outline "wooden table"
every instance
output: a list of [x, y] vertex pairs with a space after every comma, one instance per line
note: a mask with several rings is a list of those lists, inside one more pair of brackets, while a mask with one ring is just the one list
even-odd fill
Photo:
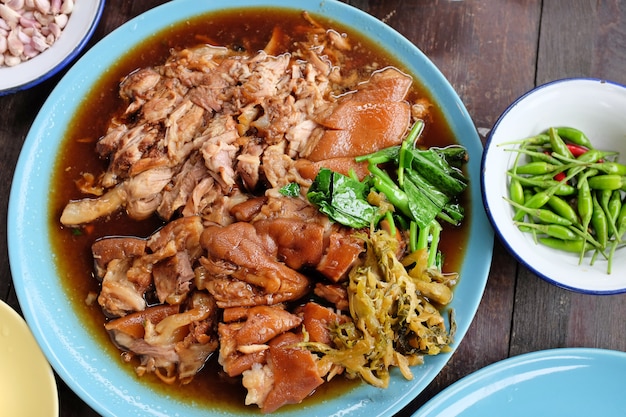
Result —
[[[390, 0], [351, 0], [347, 2], [379, 18], [403, 34], [429, 56], [449, 80], [467, 107], [483, 140], [485, 135], [507, 105], [532, 87], [555, 79], [580, 76], [608, 79], [626, 85], [626, 3], [620, 0], [479, 0], [461, 1], [427, 0], [412, 1]], [[462, 377], [498, 360], [536, 350], [561, 347], [595, 347], [626, 351], [626, 295], [596, 296], [578, 294], [548, 284], [517, 263], [496, 238], [490, 275], [479, 310], [467, 335], [441, 374], [399, 415], [409, 415], [435, 394]], [[34, 88], [0, 98], [0, 218], [6, 219], [11, 180], [22, 143], [38, 110], [62, 74]], [[153, 0], [109, 0], [90, 46], [124, 22], [165, 1]], [[0, 298], [20, 311], [12, 283], [7, 251], [7, 227], [4, 221], [0, 226]], [[59, 380], [60, 415], [88, 417], [97, 415]]]

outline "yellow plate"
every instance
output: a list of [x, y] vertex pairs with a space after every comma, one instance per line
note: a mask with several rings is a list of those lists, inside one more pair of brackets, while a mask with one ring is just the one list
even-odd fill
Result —
[[46, 417], [58, 416], [58, 402], [56, 382], [51, 368], [26, 323], [19, 314], [4, 302], [0, 301], [0, 414], [10, 416], [18, 417], [22, 416], [27, 417], [33, 416]]

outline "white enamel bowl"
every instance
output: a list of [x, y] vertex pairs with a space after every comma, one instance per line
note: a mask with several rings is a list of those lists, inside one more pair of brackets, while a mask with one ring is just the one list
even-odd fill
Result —
[[590, 254], [580, 264], [578, 255], [552, 249], [535, 243], [531, 234], [520, 232], [512, 220], [512, 207], [502, 198], [508, 195], [508, 179], [506, 173], [513, 163], [517, 153], [504, 150], [512, 147], [501, 144], [538, 134], [550, 127], [567, 126], [581, 129], [590, 139], [595, 149], [620, 151], [620, 162], [626, 162], [626, 87], [612, 82], [594, 79], [565, 79], [552, 82], [532, 90], [513, 103], [502, 115], [494, 126], [489, 136], [482, 162], [482, 178], [483, 200], [489, 219], [502, 242], [519, 261], [538, 276], [558, 286], [579, 292], [594, 294], [612, 294], [626, 291], [626, 247], [618, 249], [614, 257], [611, 274], [607, 274], [607, 262], [600, 257], [590, 266]]
[[104, 6], [105, 0], [80, 0], [76, 2], [67, 24], [63, 30], [60, 37], [53, 43], [51, 47], [31, 59], [12, 67], [0, 66], [0, 96], [29, 88], [42, 82], [58, 73], [70, 64], [84, 48], [91, 37], [101, 17]]

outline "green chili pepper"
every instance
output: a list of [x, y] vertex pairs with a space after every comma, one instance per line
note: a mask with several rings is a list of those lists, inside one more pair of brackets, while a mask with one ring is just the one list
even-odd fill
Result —
[[[620, 193], [620, 190], [596, 190], [596, 198], [607, 220], [609, 237], [611, 236], [615, 236], [617, 232], [615, 222], [616, 217], [618, 213], [613, 214], [609, 208], [609, 204], [615, 193]], [[621, 201], [618, 197], [618, 200], [621, 205]], [[617, 210], [619, 211], [619, 207]]]
[[516, 224], [521, 231], [526, 232], [538, 231], [549, 236], [564, 240], [580, 240], [581, 238], [578, 234], [574, 232], [570, 229], [568, 227], [556, 224], [542, 224], [528, 223], [516, 222]]
[[553, 173], [563, 166], [559, 165], [550, 164], [544, 161], [537, 161], [535, 162], [530, 162], [526, 164], [518, 166], [510, 170], [511, 173], [521, 175], [540, 175], [544, 174]]
[[609, 155], [614, 153], [612, 152], [606, 152], [595, 149], [591, 149], [575, 158], [573, 157], [569, 157], [558, 154], [554, 154], [555, 159], [564, 162], [578, 164], [586, 164], [595, 163], [607, 157]]
[[568, 169], [568, 175], [572, 173], [576, 169], [586, 169], [590, 170], [596, 168], [587, 168], [592, 164], [596, 163], [600, 160], [605, 156], [605, 152], [600, 151], [596, 150], [590, 150], [585, 153], [574, 159], [555, 154], [554, 153], [555, 158], [567, 164], [577, 166], [576, 168], [572, 167]]
[[[522, 204], [529, 209], [537, 209], [542, 207], [549, 201], [550, 195], [544, 191], [542, 191], [533, 195]], [[522, 219], [525, 214], [525, 210], [518, 210], [513, 218], [514, 221], [518, 221]]]
[[[517, 152], [516, 164], [506, 173], [509, 177], [509, 199], [505, 198], [515, 210], [514, 220], [520, 231], [532, 233], [536, 241], [557, 249], [579, 253], [581, 262], [584, 254], [595, 247], [595, 252], [591, 258], [592, 266], [598, 254], [609, 260], [609, 274], [614, 253], [626, 232], [626, 198], [621, 199], [626, 187], [626, 165], [616, 161], [617, 152], [594, 149], [588, 137], [575, 127], [550, 127], [540, 134], [508, 143], [519, 144], [517, 148], [505, 150]], [[530, 162], [518, 164], [521, 155], [525, 155]], [[570, 202], [563, 196], [572, 196], [576, 199]], [[521, 221], [528, 215], [528, 222]]]
[[[519, 181], [515, 179], [511, 179], [509, 186], [509, 198], [513, 201], [519, 204], [524, 204], [525, 200], [524, 189]], [[524, 212], [518, 210], [514, 217], [519, 217], [520, 220], [525, 214]]]
[[618, 245], [622, 240], [623, 237], [626, 232], [626, 198], [622, 203], [616, 222], [617, 228], [617, 233], [615, 239], [613, 239], [612, 243], [608, 257], [608, 262], [607, 273], [611, 274], [612, 265], [612, 261], [613, 257]]
[[524, 195], [525, 201], [531, 198], [531, 197], [537, 192], [532, 190], [534, 189], [528, 188], [523, 188], [524, 190]]
[[584, 146], [588, 148], [593, 148], [590, 139], [580, 130], [575, 128], [569, 127], [557, 127], [556, 130], [560, 137], [564, 138], [568, 141], [578, 145]]
[[[563, 181], [559, 182], [554, 181], [552, 186], [550, 188], [543, 190], [541, 189], [529, 198], [524, 198], [523, 204], [526, 208], [533, 209], [537, 209], [542, 207], [548, 202], [550, 198], [562, 188], [562, 183], [569, 178], [565, 178]], [[518, 210], [512, 219], [515, 221], [519, 221], [523, 218], [525, 214], [523, 210]], [[520, 205], [522, 203], [516, 202]]]
[[593, 209], [593, 202], [590, 189], [587, 180], [583, 180], [579, 185], [577, 203], [578, 213], [581, 218], [582, 223], [585, 229], [590, 222]]
[[577, 224], [579, 221], [578, 215], [575, 210], [568, 202], [561, 198], [553, 195], [549, 199], [547, 203], [550, 208], [557, 214], [569, 220], [574, 224]]
[[606, 174], [613, 174], [622, 176], [626, 176], [626, 165], [621, 164], [616, 162], [603, 162], [601, 163], [596, 163], [590, 166], [591, 168], [595, 168], [602, 172]]
[[613, 193], [613, 190], [600, 190], [596, 191], [596, 197], [598, 200], [598, 202], [604, 211], [605, 211], [606, 214], [608, 210], [608, 204], [611, 197]]
[[551, 248], [568, 252], [575, 253], [584, 253], [589, 251], [594, 247], [583, 239], [575, 240], [565, 240], [559, 239], [552, 237], [540, 237], [539, 242]]
[[[583, 178], [579, 183], [577, 203], [578, 213], [581, 219], [582, 231], [586, 233], [591, 220], [593, 209], [593, 202], [587, 178]], [[580, 253], [579, 263], [581, 262], [584, 255], [583, 250]]]
[[591, 218], [591, 224], [594, 230], [596, 236], [596, 240], [599, 242], [603, 249], [606, 248], [608, 241], [608, 223], [606, 215], [604, 211], [597, 200], [597, 196], [594, 192], [592, 195], [593, 210]]
[[571, 221], [573, 225], [569, 227], [570, 230], [581, 238], [585, 239], [590, 243], [597, 248], [601, 248], [600, 243], [595, 240], [581, 224], [575, 209], [566, 201], [556, 196], [552, 196], [548, 202], [548, 206], [550, 206], [556, 214]]
[[[540, 189], [533, 195], [530, 198], [524, 197], [524, 206], [528, 208], [534, 209], [543, 207], [553, 195], [561, 193], [564, 187], [570, 187], [572, 192], [575, 192], [574, 188], [566, 184], [564, 184], [577, 174], [579, 168], [577, 167], [571, 174], [559, 181], [550, 180], [545, 182], [554, 185], [544, 190]], [[524, 218], [525, 214], [522, 210], [517, 210], [512, 220], [519, 221]], [[519, 181], [518, 177], [511, 179]], [[568, 216], [569, 219], [572, 219], [572, 216]], [[519, 194], [519, 191], [515, 191]]]
[[593, 149], [586, 152], [576, 157], [576, 161], [583, 163], [594, 163], [600, 160], [604, 157], [604, 153], [598, 150]]
[[615, 174], [606, 174], [604, 175], [596, 175], [588, 179], [589, 188], [597, 190], [616, 190], [620, 189], [626, 185], [626, 177]]
[[612, 193], [607, 206], [607, 215], [609, 218], [610, 224], [612, 224], [613, 236], [615, 238], [619, 241], [621, 241], [621, 236], [618, 235], [618, 217], [620, 212], [622, 208], [621, 196], [621, 192], [618, 190], [614, 190]]
[[552, 180], [536, 180], [531, 177], [529, 178], [524, 177], [512, 174], [507, 174], [512, 178], [518, 179], [523, 186], [537, 187], [543, 189], [550, 189], [555, 186], [553, 194], [563, 196], [567, 196], [575, 194], [576, 192], [575, 188], [572, 186], [564, 183], [560, 181]]
[[564, 226], [568, 226], [572, 225], [572, 222], [558, 215], [552, 211], [545, 209], [540, 208], [536, 209], [531, 208], [518, 204], [507, 198], [504, 199], [515, 207], [525, 212], [538, 219], [542, 222], [548, 224], [559, 224]]
[[548, 128], [548, 132], [550, 143], [553, 153], [569, 158], [573, 158], [571, 151], [567, 147], [565, 143], [559, 135], [556, 128]]
[[621, 203], [621, 207], [616, 219], [616, 229], [617, 227], [616, 241], [621, 242], [623, 237], [626, 232], [626, 197]]
[[517, 179], [511, 179], [509, 186], [509, 197], [514, 201], [519, 204], [524, 204], [525, 199], [524, 194], [524, 189], [521, 184]]

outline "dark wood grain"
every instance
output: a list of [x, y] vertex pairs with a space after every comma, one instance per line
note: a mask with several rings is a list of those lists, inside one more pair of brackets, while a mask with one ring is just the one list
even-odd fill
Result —
[[591, 77], [611, 80], [622, 84], [626, 83], [626, 74], [624, 70], [626, 63], [626, 4], [619, 0], [606, 1], [586, 0], [573, 0], [568, 2], [552, 1], [545, 1], [541, 19], [541, 36], [538, 49], [538, 59], [536, 83], [541, 84], [560, 78], [575, 77]]
[[[466, 106], [484, 140], [485, 135], [508, 104], [536, 85], [566, 77], [596, 77], [626, 84], [626, 2], [619, 0], [485, 0], [463, 1], [439, 0], [345, 0], [350, 4], [378, 18], [393, 27], [421, 49], [449, 80]], [[468, 374], [501, 359], [531, 351], [557, 347], [580, 346], [626, 350], [623, 319], [626, 315], [626, 295], [592, 296], [579, 294], [550, 285], [517, 263], [496, 237], [489, 280], [477, 314], [466, 336], [441, 374], [399, 415], [408, 416], [444, 388]], [[38, 110], [63, 74], [62, 73], [36, 87], [0, 98], [0, 217], [6, 219], [11, 181], [22, 143]], [[100, 23], [89, 46], [94, 44], [123, 23], [149, 9], [165, 2], [161, 0], [108, 0]], [[7, 223], [0, 224], [0, 298], [20, 311], [12, 284], [7, 247]], [[63, 381], [58, 380], [61, 417], [91, 417], [99, 415], [77, 397]]]

